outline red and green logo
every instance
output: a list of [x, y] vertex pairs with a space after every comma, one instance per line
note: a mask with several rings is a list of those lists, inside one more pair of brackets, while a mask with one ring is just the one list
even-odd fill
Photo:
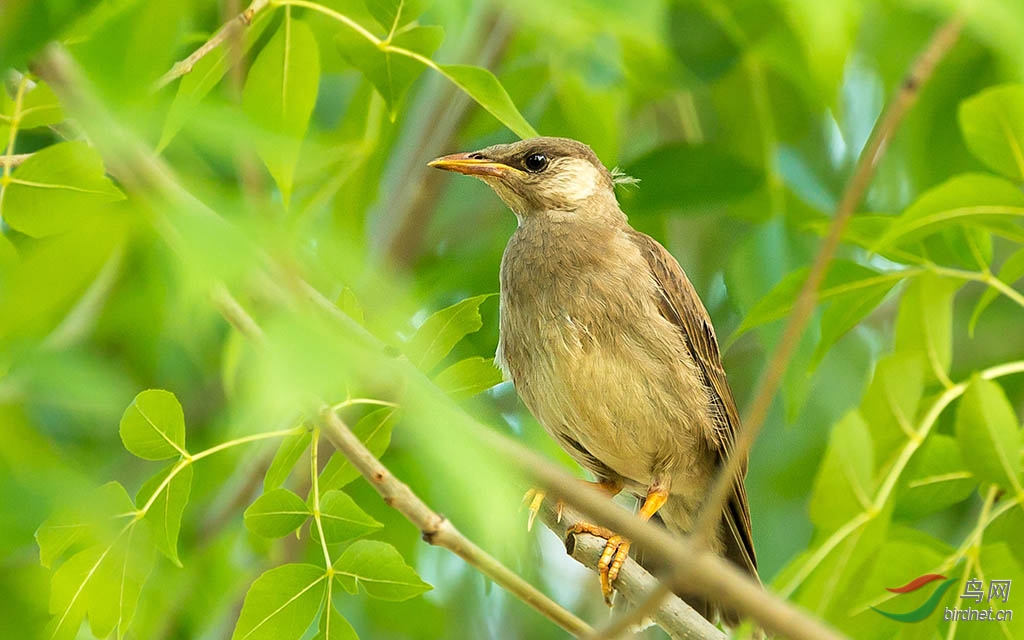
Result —
[[878, 613], [893, 620], [906, 623], [912, 623], [921, 621], [933, 613], [942, 597], [948, 589], [956, 580], [955, 578], [947, 579], [944, 575], [934, 574], [925, 574], [900, 587], [894, 588], [887, 588], [888, 591], [901, 595], [914, 592], [935, 581], [944, 580], [935, 589], [929, 598], [919, 607], [911, 611], [903, 613], [895, 613], [884, 611], [874, 607], [870, 608]]

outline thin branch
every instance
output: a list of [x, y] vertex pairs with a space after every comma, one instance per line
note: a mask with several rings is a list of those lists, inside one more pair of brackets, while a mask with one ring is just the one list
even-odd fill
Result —
[[338, 451], [342, 453], [377, 491], [388, 505], [396, 509], [421, 530], [423, 539], [430, 544], [447, 548], [515, 596], [576, 637], [592, 631], [589, 625], [559, 605], [464, 536], [448, 519], [430, 509], [412, 490], [389, 471], [330, 408], [325, 406], [320, 415], [325, 434]]
[[[624, 631], [637, 622], [650, 618], [673, 639], [724, 640], [726, 635], [677, 596], [669, 594], [657, 609], [636, 618], [634, 623], [624, 628]], [[589, 534], [576, 534], [567, 538], [567, 529], [583, 519], [577, 512], [568, 507], [562, 507], [560, 515], [553, 501], [545, 501], [539, 514], [545, 525], [561, 539], [565, 540], [567, 553], [585, 567], [594, 570], [606, 546], [606, 540]], [[621, 569], [615, 583], [616, 589], [630, 605], [635, 605], [647, 599], [651, 593], [663, 584], [630, 556]], [[588, 635], [585, 640], [596, 640], [600, 633]], [[627, 616], [620, 616], [617, 620], [633, 617], [631, 610]]]
[[254, 0], [247, 8], [224, 25], [207, 41], [186, 58], [176, 63], [154, 83], [152, 90], [157, 91], [168, 85], [176, 79], [192, 71], [196, 63], [227, 40], [240, 33], [251, 24], [255, 15], [267, 7], [272, 2], [268, 0]]
[[816, 305], [817, 294], [847, 224], [867, 191], [879, 162], [903, 119], [918, 98], [922, 87], [932, 75], [938, 63], [955, 44], [962, 28], [963, 16], [956, 14], [935, 32], [925, 49], [914, 62], [896, 94], [871, 133], [838, 205], [828, 233], [821, 246], [795, 304], [781, 340], [765, 370], [745, 419], [737, 430], [734, 450], [720, 472], [703, 509], [695, 529], [703, 538], [717, 525], [735, 478], [747, 458], [749, 451], [767, 416], [788, 365]]

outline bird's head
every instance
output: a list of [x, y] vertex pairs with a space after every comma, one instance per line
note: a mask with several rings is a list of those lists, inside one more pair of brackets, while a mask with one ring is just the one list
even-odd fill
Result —
[[478, 151], [447, 155], [431, 161], [429, 166], [476, 177], [486, 182], [517, 215], [521, 220], [539, 212], [598, 210], [610, 209], [618, 213], [613, 188], [613, 174], [603, 165], [589, 146], [569, 138], [539, 137], [508, 144], [498, 144]]

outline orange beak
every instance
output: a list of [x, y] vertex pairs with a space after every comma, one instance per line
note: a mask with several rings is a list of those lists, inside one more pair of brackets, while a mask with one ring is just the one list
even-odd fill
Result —
[[470, 152], [466, 152], [448, 155], [438, 158], [428, 163], [428, 166], [472, 176], [486, 176], [501, 177], [506, 175], [514, 169], [502, 163], [476, 157]]

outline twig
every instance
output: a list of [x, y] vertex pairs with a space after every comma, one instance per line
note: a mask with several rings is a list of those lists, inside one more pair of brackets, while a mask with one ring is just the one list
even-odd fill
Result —
[[[648, 615], [636, 618], [635, 623], [651, 617], [672, 639], [724, 640], [726, 635], [677, 596], [671, 594], [662, 605]], [[567, 553], [581, 564], [592, 570], [596, 567], [606, 545], [606, 540], [589, 534], [577, 534], [566, 538], [567, 529], [583, 519], [570, 507], [563, 507], [560, 514], [556, 514], [556, 508], [552, 501], [545, 501], [539, 514], [545, 525], [566, 542]], [[649, 594], [662, 584], [630, 556], [621, 569], [615, 583], [616, 590], [633, 606], [647, 599]], [[593, 640], [597, 635], [591, 634], [584, 640]]]
[[254, 0], [247, 8], [224, 25], [207, 41], [186, 58], [176, 63], [153, 84], [152, 91], [157, 91], [168, 85], [176, 79], [192, 71], [196, 63], [235, 34], [240, 32], [250, 25], [255, 15], [264, 9], [270, 4], [270, 0]]
[[792, 355], [815, 308], [818, 290], [841, 239], [844, 228], [869, 187], [879, 161], [901, 122], [918, 97], [922, 86], [932, 75], [938, 63], [956, 42], [962, 27], [962, 18], [958, 13], [936, 31], [925, 49], [914, 62], [899, 89], [874, 129], [859, 157], [853, 174], [847, 184], [826, 237], [821, 246], [791, 313], [783, 336], [765, 370], [745, 419], [738, 428], [733, 452], [719, 474], [694, 529], [702, 538], [714, 530], [737, 474], [764, 422]]
[[[769, 630], [796, 640], [832, 640], [842, 637], [831, 628], [770, 593], [725, 560], [698, 549], [689, 540], [675, 538], [664, 529], [642, 521], [617, 506], [604, 495], [581, 485], [572, 475], [517, 442], [476, 422], [407, 360], [387, 357], [388, 347], [325, 299], [314, 287], [296, 277], [297, 293], [334, 320], [342, 332], [392, 379], [403, 380], [410, 403], [405, 403], [413, 416], [420, 406], [431, 419], [443, 419], [455, 437], [469, 438], [545, 488], [554, 499], [561, 498], [580, 509], [591, 521], [613, 528], [681, 569], [673, 583], [725, 604], [750, 617]], [[103, 156], [108, 167], [132, 194], [156, 204], [185, 202], [200, 209], [196, 214], [213, 217], [217, 215], [182, 187], [165, 164], [120, 125], [98, 101], [72, 59], [59, 45], [51, 45], [41, 55], [37, 68], [71, 114], [75, 114]], [[275, 276], [285, 276], [289, 272], [267, 260]], [[274, 282], [266, 273], [260, 280]], [[443, 525], [439, 532], [444, 535], [448, 528]]]
[[325, 406], [320, 414], [325, 434], [338, 451], [342, 452], [384, 499], [385, 503], [397, 510], [421, 530], [423, 539], [430, 544], [447, 548], [521, 600], [572, 634], [578, 636], [592, 631], [589, 625], [559, 605], [464, 536], [448, 519], [430, 509], [411, 489], [392, 474], [363, 444], [331, 409]]

